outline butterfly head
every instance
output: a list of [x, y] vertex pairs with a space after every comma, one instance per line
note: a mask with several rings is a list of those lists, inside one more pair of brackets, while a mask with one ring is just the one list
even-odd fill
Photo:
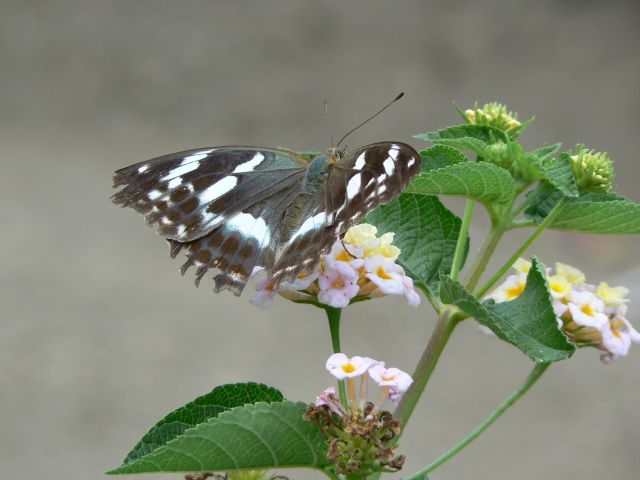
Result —
[[346, 149], [338, 147], [331, 147], [326, 150], [326, 153], [330, 158], [331, 159], [330, 163], [333, 164], [337, 162], [342, 159], [345, 155], [346, 151]]

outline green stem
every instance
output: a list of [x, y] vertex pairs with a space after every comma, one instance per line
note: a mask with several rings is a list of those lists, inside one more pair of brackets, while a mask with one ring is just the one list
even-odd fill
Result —
[[491, 425], [534, 385], [540, 377], [550, 365], [550, 363], [538, 363], [533, 369], [529, 375], [517, 390], [504, 400], [497, 409], [493, 412], [477, 427], [461, 441], [430, 464], [403, 480], [423, 480], [427, 475], [461, 451], [487, 429]]
[[504, 232], [504, 230], [501, 224], [493, 223], [491, 229], [484, 241], [480, 251], [470, 272], [465, 286], [468, 290], [473, 291], [485, 270], [489, 261], [495, 250]]
[[428, 344], [419, 361], [413, 374], [413, 383], [409, 389], [403, 396], [398, 407], [395, 412], [395, 416], [401, 420], [403, 430], [406, 425], [420, 398], [423, 393], [445, 346], [459, 320], [452, 314], [452, 310], [447, 308], [440, 315]]
[[364, 480], [368, 477], [367, 476], [366, 474], [352, 473], [346, 473], [344, 476], [345, 480]]
[[535, 195], [530, 194], [511, 212], [511, 218], [514, 219], [522, 212], [532, 204], [535, 199]]
[[464, 213], [456, 246], [454, 254], [450, 276], [454, 280], [456, 280], [462, 265], [463, 254], [467, 243], [469, 227], [472, 219], [475, 201], [468, 199], [466, 203]]
[[486, 294], [503, 275], [511, 268], [513, 264], [534, 242], [560, 212], [566, 201], [566, 197], [563, 197], [558, 201], [554, 207], [544, 219], [537, 227], [532, 234], [523, 244], [492, 276], [476, 293], [475, 296], [479, 298]]
[[[340, 338], [340, 324], [342, 309], [326, 306], [325, 311], [328, 319], [331, 338], [333, 351], [335, 353], [341, 353]], [[341, 404], [346, 407], [348, 404], [345, 383], [344, 381], [338, 381], [338, 391]]]

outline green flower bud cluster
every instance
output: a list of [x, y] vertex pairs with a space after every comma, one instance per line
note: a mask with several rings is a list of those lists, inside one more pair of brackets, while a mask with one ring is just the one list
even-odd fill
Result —
[[541, 178], [539, 164], [532, 156], [527, 154], [519, 144], [515, 141], [509, 141], [506, 143], [502, 141], [488, 145], [484, 159], [510, 172], [513, 178], [528, 184]]
[[507, 110], [506, 106], [497, 102], [493, 102], [486, 104], [481, 108], [478, 107], [478, 103], [476, 101], [473, 109], [467, 109], [463, 114], [470, 123], [476, 125], [486, 125], [495, 127], [508, 133], [521, 125], [521, 122], [517, 120], [517, 114]]
[[396, 455], [393, 440], [400, 432], [401, 423], [390, 412], [377, 410], [371, 402], [367, 402], [363, 410], [357, 410], [346, 415], [339, 415], [332, 411], [329, 406], [325, 405], [318, 406], [310, 405], [305, 414], [304, 419], [317, 424], [325, 434], [328, 444], [327, 458], [335, 465], [336, 474], [350, 474], [365, 477], [375, 472], [393, 472], [401, 469], [405, 460], [404, 455]]
[[613, 163], [607, 152], [595, 152], [589, 149], [584, 145], [577, 145], [570, 154], [572, 162], [572, 167], [578, 188], [583, 191], [602, 192], [607, 193], [612, 187], [612, 181], [614, 176]]

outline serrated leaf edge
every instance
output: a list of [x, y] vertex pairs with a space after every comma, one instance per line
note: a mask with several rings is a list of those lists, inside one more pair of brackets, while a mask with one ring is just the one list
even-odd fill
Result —
[[[510, 200], [515, 195], [516, 191], [515, 182], [508, 171], [494, 164], [487, 162], [460, 162], [431, 170], [418, 174], [404, 192], [419, 195], [450, 195], [454, 196], [454, 194], [443, 193], [440, 187], [438, 193], [421, 193], [410, 189], [413, 182], [420, 181], [421, 177], [426, 177], [435, 174], [439, 174], [443, 173], [449, 175], [460, 183], [463, 184], [466, 190], [466, 194], [455, 194], [455, 196], [462, 196], [470, 198], [469, 195], [470, 191], [469, 184], [461, 179], [453, 173], [448, 172], [448, 170], [463, 168], [468, 168], [466, 165], [475, 165], [471, 168], [484, 168], [490, 174], [499, 181], [498, 177], [503, 176], [508, 180], [511, 188], [508, 196], [503, 193], [498, 198], [476, 199], [482, 203], [504, 203]], [[484, 177], [481, 177], [483, 184], [483, 189], [486, 190], [487, 186]], [[424, 179], [424, 181], [431, 181], [435, 183], [435, 181], [430, 179]], [[461, 167], [460, 165], [465, 165], [465, 167]]]
[[[210, 417], [207, 420], [218, 418], [220, 414], [224, 413], [235, 408], [257, 403], [280, 403], [286, 400], [280, 390], [264, 383], [254, 382], [238, 382], [219, 385], [215, 387], [209, 392], [199, 396], [195, 399], [175, 409], [167, 414], [154, 424], [142, 437], [126, 455], [125, 460], [134, 452], [139, 445], [143, 444], [150, 445], [150, 443], [143, 443], [143, 440], [157, 428], [174, 423], [180, 423], [184, 425], [189, 425], [184, 422], [177, 421], [162, 423], [166, 419], [178, 411], [187, 408], [188, 406], [209, 407], [213, 408], [218, 407], [224, 410], [224, 411], [215, 416]], [[262, 402], [248, 403], [229, 408], [219, 404], [196, 404], [196, 401], [211, 394], [219, 389], [223, 389], [227, 387], [238, 387], [240, 386], [250, 386], [260, 388], [264, 387], [269, 394], [274, 393], [278, 394], [282, 397], [281, 400], [275, 400], [271, 402]], [[163, 447], [164, 444], [155, 448], [143, 456], [149, 455], [158, 449]], [[184, 430], [182, 434], [173, 439], [177, 438], [195, 426], [191, 426]], [[134, 461], [143, 458], [138, 456]], [[122, 463], [125, 465], [130, 463]]]
[[[189, 433], [203, 427], [203, 425], [222, 421], [220, 419], [232, 414], [237, 410], [244, 409], [254, 409], [265, 406], [273, 406], [285, 404], [298, 405], [307, 405], [300, 401], [296, 402], [285, 400], [279, 402], [259, 402], [247, 404], [232, 408], [220, 413], [218, 416], [209, 418], [205, 421], [187, 429], [180, 435], [145, 455], [136, 459], [129, 463], [125, 463], [104, 473], [108, 475], [116, 475], [127, 474], [127, 472], [118, 472], [122, 469], [131, 467], [139, 462], [146, 462], [158, 467], [158, 473], [164, 472], [153, 461], [147, 457], [160, 454], [171, 447], [177, 452], [189, 457], [196, 462], [201, 464], [200, 460], [194, 458], [190, 455], [172, 447], [173, 443], [178, 441]], [[312, 445], [307, 441], [303, 434], [287, 422], [285, 422], [291, 430], [293, 430], [310, 449], [313, 456], [313, 465], [298, 465], [301, 467], [306, 467], [320, 469], [325, 468], [318, 465], [318, 457], [316, 452]], [[196, 438], [200, 438], [216, 444], [218, 448], [226, 453], [236, 466], [237, 462], [232, 454], [228, 453], [226, 449], [210, 439], [196, 434]], [[233, 424], [243, 426], [235, 422], [227, 422], [227, 424]], [[270, 452], [271, 450], [268, 445], [264, 441], [260, 439], [267, 447]], [[287, 468], [293, 468], [297, 465], [286, 465]], [[273, 467], [277, 467], [282, 466], [274, 463]], [[237, 469], [251, 469], [251, 467]], [[273, 411], [268, 413], [275, 415]]]

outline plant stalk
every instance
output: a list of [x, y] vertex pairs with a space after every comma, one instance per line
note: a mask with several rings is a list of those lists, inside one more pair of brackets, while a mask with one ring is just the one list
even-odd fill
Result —
[[561, 210], [567, 200], [565, 196], [558, 201], [554, 207], [544, 219], [537, 227], [532, 234], [522, 245], [490, 278], [474, 295], [479, 298], [486, 294], [494, 285], [512, 266], [515, 261], [528, 249], [555, 218]]
[[413, 383], [409, 389], [403, 396], [395, 412], [395, 416], [402, 422], [402, 428], [404, 429], [420, 398], [428, 383], [443, 350], [446, 344], [459, 320], [452, 313], [452, 309], [446, 308], [439, 316], [435, 327], [427, 346], [422, 355], [413, 374]]
[[[328, 319], [331, 338], [333, 351], [335, 353], [341, 353], [340, 338], [340, 324], [342, 309], [326, 306], [324, 309]], [[338, 390], [340, 402], [347, 409], [349, 404], [347, 398], [345, 383], [342, 379], [338, 383]]]
[[403, 480], [423, 480], [431, 472], [443, 464], [462, 450], [486, 430], [490, 426], [533, 386], [550, 365], [550, 363], [538, 363], [533, 369], [519, 388], [503, 401], [497, 409], [493, 412], [479, 425], [473, 431], [457, 444], [434, 461], [422, 469]]
[[492, 223], [491, 229], [488, 235], [486, 236], [480, 251], [469, 273], [465, 286], [469, 291], [473, 291], [477, 285], [488, 264], [488, 263], [505, 231], [500, 223]]
[[455, 249], [450, 276], [451, 279], [456, 280], [462, 266], [463, 254], [467, 243], [468, 233], [472, 218], [475, 202], [469, 198], [466, 203], [461, 225], [460, 230]]

